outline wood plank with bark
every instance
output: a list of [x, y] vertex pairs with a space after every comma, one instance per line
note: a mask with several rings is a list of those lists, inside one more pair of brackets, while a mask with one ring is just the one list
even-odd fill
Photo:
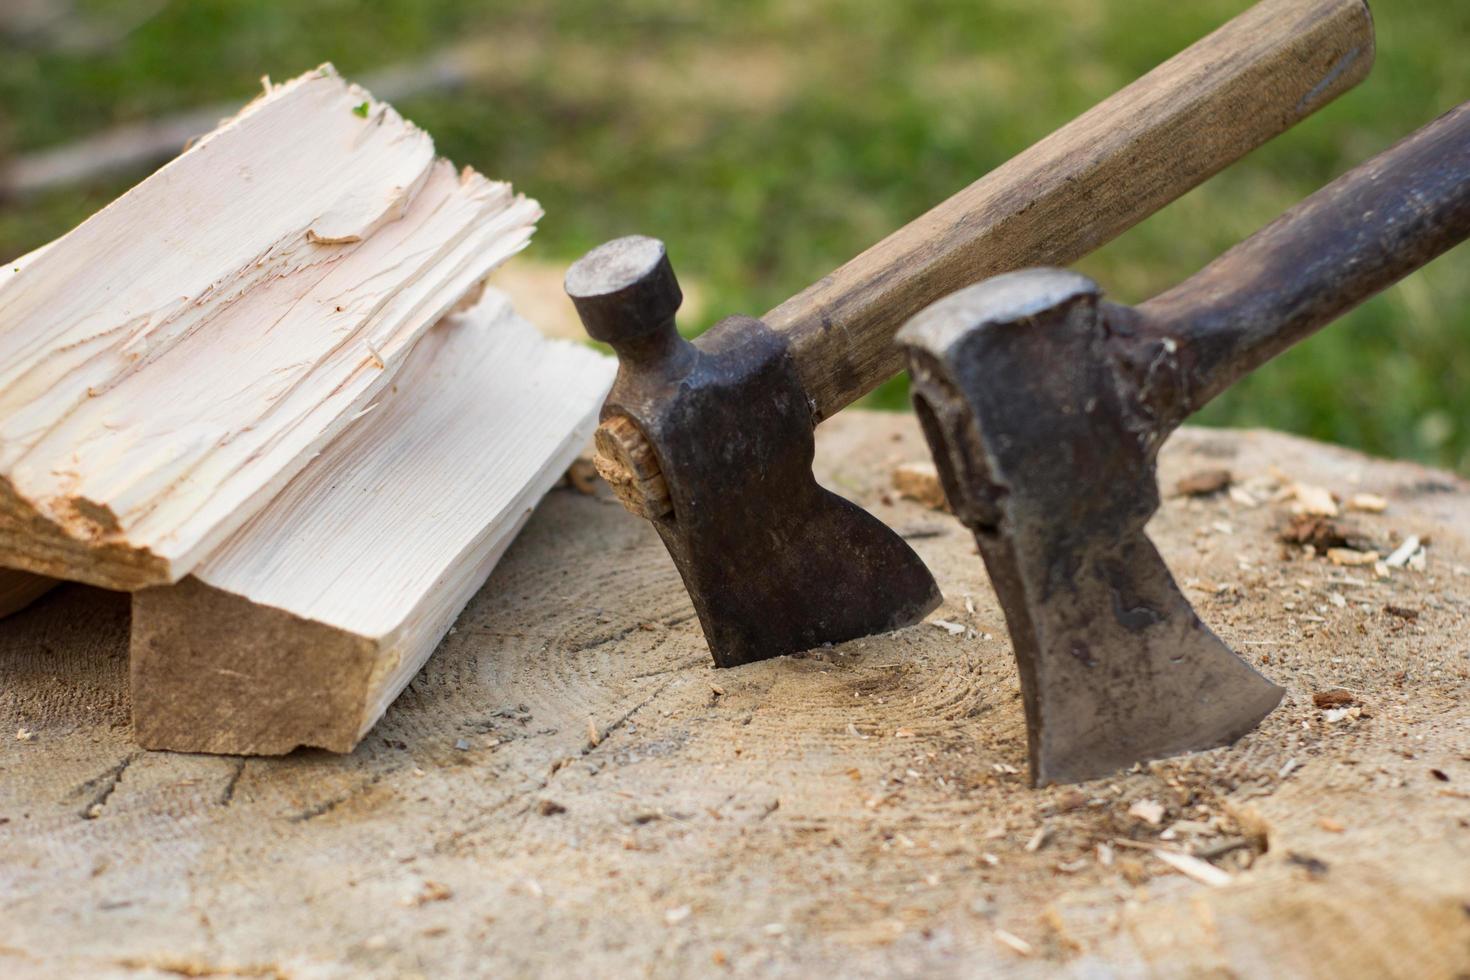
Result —
[[471, 310], [449, 318], [420, 341], [388, 392], [227, 543], [179, 583], [134, 593], [131, 651], [133, 721], [137, 740], [144, 748], [243, 754], [280, 754], [304, 745], [349, 752], [430, 656], [465, 604], [481, 586], [537, 503], [591, 437], [598, 409], [615, 373], [614, 362], [579, 344], [545, 339], [493, 289]]
[[509, 187], [436, 158], [430, 137], [326, 66], [268, 91], [185, 153], [58, 241], [0, 272], [0, 563], [38, 573], [125, 589], [177, 581], [260, 509], [389, 382], [414, 343], [498, 264], [525, 246], [541, 210]]

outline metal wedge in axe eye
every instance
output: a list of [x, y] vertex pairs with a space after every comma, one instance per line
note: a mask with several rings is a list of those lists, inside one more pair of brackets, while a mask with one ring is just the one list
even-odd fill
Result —
[[814, 426], [903, 368], [892, 335], [902, 321], [942, 295], [993, 274], [1038, 263], [1068, 263], [1109, 240], [1362, 80], [1373, 60], [1373, 25], [1363, 0], [1266, 0], [759, 319], [725, 318], [691, 345], [673, 326], [681, 295], [662, 243], [641, 236], [616, 240], [589, 252], [568, 271], [566, 286], [591, 337], [612, 344], [621, 363], [597, 436], [599, 470], [632, 512], [652, 520], [682, 575], [718, 667], [739, 664], [910, 625], [941, 600], [932, 576], [905, 542], [878, 520], [817, 484], [811, 472]]
[[1108, 304], [1093, 281], [1073, 272], [1045, 268], [1004, 274], [937, 302], [902, 328], [897, 339], [908, 353], [914, 402], [954, 512], [973, 531], [1003, 608], [1021, 676], [1033, 783], [1071, 782], [1102, 776], [1140, 761], [1228, 744], [1256, 726], [1277, 705], [1284, 691], [1254, 671], [1201, 622], [1143, 531], [1159, 503], [1155, 466], [1159, 446], [1185, 418], [1255, 368], [1470, 235], [1470, 103], [1466, 103], [1313, 195], [1182, 283], [1134, 308]]

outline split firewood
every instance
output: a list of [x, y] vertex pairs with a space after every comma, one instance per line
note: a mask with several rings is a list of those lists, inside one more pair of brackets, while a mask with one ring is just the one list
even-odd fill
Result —
[[526, 245], [541, 210], [509, 188], [436, 158], [430, 137], [325, 66], [268, 91], [181, 156], [57, 242], [0, 274], [0, 563], [38, 573], [125, 589], [177, 581], [248, 520], [389, 383], [414, 343], [498, 264]]
[[350, 751], [423, 664], [490, 572], [542, 495], [558, 481], [592, 435], [600, 402], [613, 381], [615, 362], [577, 344], [545, 339], [511, 310], [503, 295], [489, 290], [477, 308], [449, 318], [418, 344], [390, 392], [297, 476], [273, 502], [181, 583], [137, 591], [133, 600], [131, 663], [135, 736], [144, 748], [246, 754], [279, 754], [303, 745]]
[[57, 580], [21, 571], [0, 568], [0, 618], [8, 616], [25, 608], [57, 585]]

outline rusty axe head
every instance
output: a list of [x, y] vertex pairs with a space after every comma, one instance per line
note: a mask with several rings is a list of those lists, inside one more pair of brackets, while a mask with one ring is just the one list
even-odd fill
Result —
[[[859, 507], [819, 486], [812, 473], [814, 419], [783, 336], [752, 317], [727, 317], [692, 344], [679, 335], [673, 318], [683, 298], [661, 241], [639, 236], [617, 239], [590, 252], [569, 269], [565, 285], [591, 337], [612, 345], [621, 360], [617, 379], [603, 410], [603, 419], [634, 428], [655, 457], [668, 505], [642, 511], [656, 526], [685, 583], [718, 666], [732, 666], [911, 625], [937, 606], [941, 598], [932, 576], [909, 546], [892, 530]], [[617, 457], [621, 447], [599, 444], [604, 458]], [[604, 425], [598, 439], [618, 430]], [[636, 474], [639, 461], [623, 460]]]
[[952, 508], [976, 536], [989, 576], [1003, 606], [1018, 665], [1028, 725], [1031, 777], [1036, 784], [1079, 781], [1113, 772], [1137, 761], [1227, 744], [1253, 728], [1278, 702], [1284, 693], [1237, 657], [1196, 616], [1143, 529], [1158, 503], [1153, 441], [1138, 437], [1151, 428], [1116, 383], [1096, 284], [1081, 275], [1061, 270], [1032, 270], [1003, 275], [943, 299], [909, 322], [898, 338], [909, 350], [913, 400]]

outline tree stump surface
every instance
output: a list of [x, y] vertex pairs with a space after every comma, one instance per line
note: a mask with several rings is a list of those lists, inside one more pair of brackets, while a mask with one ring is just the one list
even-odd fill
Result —
[[[1164, 503], [1149, 530], [1204, 620], [1288, 693], [1281, 707], [1235, 746], [1162, 762], [1078, 787], [1027, 788], [1022, 710], [1004, 626], [970, 536], [953, 518], [898, 498], [888, 486], [895, 465], [928, 457], [912, 417], [846, 411], [819, 430], [817, 475], [906, 534], [935, 573], [947, 600], [929, 623], [807, 654], [716, 672], [675, 571], [651, 528], [602, 495], [555, 490], [421, 673], [354, 754], [245, 759], [138, 751], [129, 734], [126, 597], [68, 585], [0, 624], [0, 968], [6, 977], [682, 975], [1115, 975], [1168, 974], [1452, 976], [1470, 971], [1470, 483], [1440, 472], [1270, 433], [1183, 429], [1163, 451]], [[1250, 489], [1271, 478], [1387, 498], [1384, 513], [1343, 515], [1363, 538], [1386, 545], [1414, 533], [1429, 542], [1423, 570], [1339, 566], [1277, 540], [1288, 503], [1172, 495], [1180, 477], [1222, 467]], [[1215, 859], [1231, 881], [1214, 888], [1174, 871], [1150, 847], [1235, 848]]]

